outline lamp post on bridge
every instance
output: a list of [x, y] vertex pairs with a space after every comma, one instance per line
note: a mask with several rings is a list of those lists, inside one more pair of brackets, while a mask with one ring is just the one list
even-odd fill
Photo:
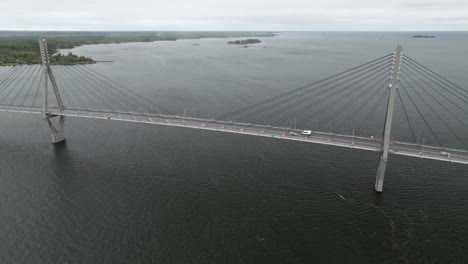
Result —
[[[41, 56], [44, 79], [43, 102], [43, 117], [47, 122], [50, 129], [52, 133], [52, 140], [54, 144], [64, 141], [65, 139], [63, 131], [64, 131], [64, 115], [58, 115], [50, 114], [48, 110], [48, 88], [49, 80], [52, 85], [53, 91], [59, 107], [60, 113], [63, 113], [63, 104], [58, 88], [56, 81], [51, 69], [50, 65], [49, 54], [46, 39], [41, 39], [43, 40], [39, 40], [39, 45]], [[55, 117], [59, 117], [57, 128], [51, 120], [51, 119]]]
[[392, 77], [391, 82], [389, 86], [390, 90], [387, 106], [383, 138], [383, 145], [382, 152], [380, 157], [379, 166], [376, 175], [375, 191], [379, 192], [383, 192], [383, 185], [389, 150], [391, 133], [392, 122], [394, 109], [395, 97], [397, 87], [399, 78], [399, 74], [401, 66], [402, 46], [398, 44], [394, 53], [393, 60], [393, 66]]

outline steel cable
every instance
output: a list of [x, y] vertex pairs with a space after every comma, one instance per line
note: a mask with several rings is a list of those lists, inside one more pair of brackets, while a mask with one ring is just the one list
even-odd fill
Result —
[[[367, 74], [363, 76], [360, 76], [357, 80], [350, 84], [348, 83], [349, 86], [346, 86], [328, 95], [323, 98], [314, 101], [309, 103], [309, 105], [298, 110], [286, 116], [281, 119], [276, 121], [276, 123], [279, 123], [291, 118], [292, 117], [296, 117], [307, 110], [314, 106], [312, 103], [314, 103], [320, 100], [319, 104], [321, 104], [327, 100], [331, 99], [335, 95], [347, 90], [349, 87], [353, 87], [357, 84], [363, 81], [377, 73], [379, 74], [383, 73], [388, 70], [386, 69], [387, 65], [383, 65], [382, 67], [375, 69]], [[295, 106], [293, 105], [288, 107], [280, 109], [272, 114], [269, 115], [268, 118], [273, 117], [271, 116], [276, 115], [277, 112], [286, 110], [291, 108]], [[316, 97], [316, 95], [312, 95], [314, 96], [310, 96], [306, 97], [299, 101], [299, 105], [307, 101], [313, 97]], [[343, 82], [339, 85], [344, 84]]]
[[332, 75], [328, 77], [300, 87], [290, 91], [286, 92], [265, 100], [246, 107], [242, 109], [230, 112], [217, 117], [214, 119], [220, 120], [224, 119], [230, 116], [238, 115], [239, 114], [250, 110], [258, 106], [264, 105], [274, 101], [281, 98], [306, 89], [332, 79], [341, 75], [351, 72], [355, 70], [371, 64], [375, 62], [380, 62], [380, 61], [388, 58], [394, 54], [392, 53], [387, 55], [386, 55], [376, 59], [357, 66], [336, 74]]
[[417, 96], [419, 96], [424, 103], [438, 118], [451, 132], [466, 148], [467, 146], [465, 143], [444, 120], [432, 107], [417, 91], [402, 75], [401, 78], [401, 79], [405, 81], [412, 90], [413, 88], [413, 90]]

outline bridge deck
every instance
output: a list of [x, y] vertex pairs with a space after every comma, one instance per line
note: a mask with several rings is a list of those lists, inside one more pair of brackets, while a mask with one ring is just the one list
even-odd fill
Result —
[[[378, 152], [382, 152], [382, 143], [377, 139], [313, 131], [311, 136], [299, 136], [300, 130], [281, 127], [276, 127], [253, 124], [228, 122], [224, 121], [175, 116], [140, 113], [109, 112], [98, 110], [72, 109], [67, 109], [62, 112], [55, 108], [49, 108], [49, 114], [76, 117], [111, 120], [115, 120], [140, 123], [154, 124], [167, 126], [182, 127], [248, 135], [321, 144], [343, 147], [365, 150]], [[393, 154], [457, 163], [468, 164], [468, 151], [456, 149], [452, 149], [430, 146], [423, 146], [415, 144], [400, 142], [391, 142], [389, 152]], [[42, 114], [42, 107], [0, 105], [0, 112], [10, 112]], [[441, 155], [441, 152], [449, 152], [450, 156]], [[291, 135], [291, 131], [299, 135]]]

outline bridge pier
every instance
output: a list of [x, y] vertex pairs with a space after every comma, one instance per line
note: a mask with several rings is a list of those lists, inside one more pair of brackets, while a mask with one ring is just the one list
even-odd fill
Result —
[[[63, 116], [47, 116], [46, 119], [47, 122], [52, 134], [52, 140], [53, 144], [56, 144], [65, 141], [66, 139], [64, 135], [64, 125], [65, 117]], [[54, 124], [51, 120], [53, 117], [57, 117], [60, 119], [59, 120], [56, 127]]]
[[375, 190], [378, 192], [382, 192], [383, 190], [383, 185], [384, 179], [387, 163], [387, 159], [384, 159], [381, 155], [378, 168], [376, 175]]
[[385, 122], [384, 126], [383, 141], [382, 152], [380, 158], [379, 166], [376, 175], [375, 191], [379, 192], [383, 192], [383, 187], [384, 177], [386, 168], [390, 144], [391, 132], [393, 116], [395, 100], [395, 96], [397, 92], [397, 87], [399, 79], [399, 75], [401, 63], [402, 52], [402, 48], [400, 44], [398, 44], [394, 53], [393, 62], [393, 66], [391, 82], [389, 86], [389, 96], [387, 106]]
[[[61, 97], [57, 84], [50, 65], [49, 54], [46, 40], [39, 40], [39, 46], [41, 55], [43, 72], [44, 83], [43, 94], [43, 117], [47, 122], [50, 129], [52, 133], [52, 142], [55, 144], [61, 142], [65, 140], [64, 131], [64, 115], [52, 115], [48, 113], [48, 84], [50, 80], [52, 86], [54, 94], [58, 104], [59, 110], [63, 113], [64, 106]], [[55, 117], [59, 117], [59, 120], [57, 126], [50, 120]]]

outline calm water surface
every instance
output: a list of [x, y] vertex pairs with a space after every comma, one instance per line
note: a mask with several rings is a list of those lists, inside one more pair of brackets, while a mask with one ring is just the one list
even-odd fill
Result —
[[[463, 263], [468, 261], [468, 166], [396, 156], [390, 156], [383, 195], [376, 195], [373, 189], [378, 154], [325, 146], [203, 131], [148, 125], [67, 118], [65, 145], [53, 146], [45, 122], [35, 115], [0, 113], [0, 263], [310, 263], [315, 262], [350, 263]], [[250, 104], [392, 52], [399, 41], [404, 45], [406, 53], [464, 87], [468, 86], [467, 33], [435, 33], [436, 39], [414, 39], [411, 33], [285, 33], [273, 38], [264, 38], [262, 43], [246, 49], [226, 45], [226, 39], [185, 40], [174, 42], [138, 43], [83, 46], [72, 51], [105, 62], [94, 65], [95, 69], [176, 113], [204, 117], [212, 117]]]

